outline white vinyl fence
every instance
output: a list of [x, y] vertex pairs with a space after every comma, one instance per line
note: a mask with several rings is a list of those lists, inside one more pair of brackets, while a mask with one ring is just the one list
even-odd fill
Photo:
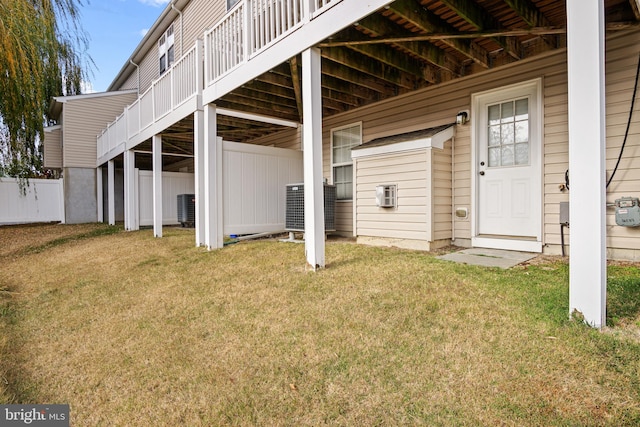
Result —
[[34, 223], [39, 222], [65, 222], [63, 180], [29, 179], [25, 196], [21, 193], [18, 180], [14, 178], [0, 178], [0, 224]]
[[285, 230], [286, 198], [286, 185], [303, 181], [303, 155], [302, 151], [223, 141], [223, 190], [224, 234], [246, 234], [281, 231]]
[[[286, 185], [303, 181], [302, 151], [223, 141], [223, 200], [224, 234], [251, 234], [255, 233], [283, 231], [285, 227], [286, 199]], [[177, 195], [182, 194], [194, 194], [194, 174], [186, 173], [162, 172], [162, 187], [163, 225], [177, 225]], [[139, 226], [153, 226], [153, 173], [149, 171], [138, 171], [137, 183]]]
[[[174, 225], [179, 224], [177, 212], [177, 196], [180, 194], [193, 194], [195, 186], [194, 174], [188, 173], [162, 172], [162, 211], [163, 225]], [[138, 171], [139, 216], [140, 226], [148, 226], [153, 225], [153, 171]]]

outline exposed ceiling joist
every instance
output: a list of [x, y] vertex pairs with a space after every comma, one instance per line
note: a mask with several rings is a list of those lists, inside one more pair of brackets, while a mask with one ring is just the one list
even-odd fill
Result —
[[631, 7], [636, 19], [639, 20], [640, 20], [640, 0], [629, 0]]
[[366, 56], [354, 52], [347, 49], [339, 48], [326, 48], [321, 51], [323, 58], [327, 58], [341, 65], [392, 84], [407, 89], [413, 89], [417, 87], [417, 77], [396, 68], [384, 66], [379, 62], [367, 60]]
[[[403, 51], [421, 59], [436, 67], [445, 69], [455, 74], [459, 74], [460, 69], [460, 65], [457, 60], [430, 43], [392, 43], [396, 49]], [[404, 36], [409, 37], [413, 35], [405, 29], [380, 15], [371, 15], [355, 24], [360, 31], [364, 31], [370, 36], [369, 39], [400, 37]], [[366, 40], [353, 40], [357, 42], [350, 45], [353, 46], [358, 46], [360, 41], [366, 42]]]
[[293, 56], [290, 61], [290, 69], [292, 80], [292, 84], [295, 96], [296, 103], [298, 108], [299, 115], [299, 119], [302, 124], [303, 118], [302, 111], [303, 113], [302, 102], [302, 90], [301, 75], [297, 56]]
[[[453, 33], [457, 31], [456, 29], [445, 22], [440, 21], [438, 17], [412, 0], [397, 0], [389, 5], [390, 10], [426, 33]], [[474, 43], [468, 40], [447, 39], [442, 42], [485, 68], [489, 68], [488, 53]]]
[[[446, 6], [457, 14], [467, 22], [475, 27], [479, 31], [489, 28], [501, 28], [502, 26], [497, 19], [492, 16], [484, 9], [477, 4], [466, 0], [441, 0]], [[521, 59], [521, 50], [520, 43], [514, 39], [510, 41], [499, 36], [491, 37], [509, 54], [516, 59]]]

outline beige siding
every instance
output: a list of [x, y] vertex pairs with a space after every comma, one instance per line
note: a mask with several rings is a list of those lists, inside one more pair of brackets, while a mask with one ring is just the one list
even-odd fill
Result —
[[49, 131], [45, 131], [44, 136], [44, 168], [62, 168], [62, 127]]
[[[207, 29], [213, 27], [226, 13], [226, 0], [192, 0], [187, 4], [182, 12], [182, 23], [179, 15], [173, 22], [174, 28], [174, 38], [175, 60], [179, 59], [182, 55], [193, 47], [197, 39], [203, 39], [204, 33]], [[151, 85], [153, 81], [159, 78], [159, 61], [157, 40], [150, 44], [149, 50], [144, 55], [143, 59], [138, 63], [140, 75], [140, 94], [144, 93]], [[138, 79], [137, 72], [135, 69], [119, 89], [138, 88]]]
[[[356, 162], [356, 188], [355, 190], [357, 235], [362, 236], [407, 239], [430, 240], [429, 214], [428, 179], [428, 154], [426, 148], [406, 153], [382, 155], [359, 158]], [[388, 184], [397, 185], [397, 208], [377, 208], [375, 200], [376, 186]]]
[[127, 90], [138, 89], [138, 84], [137, 71], [134, 71], [122, 85], [116, 90]]
[[184, 52], [192, 47], [197, 39], [202, 39], [205, 31], [213, 27], [226, 13], [226, 0], [192, 0], [185, 8], [183, 12], [184, 24]]
[[125, 106], [133, 102], [138, 96], [134, 93], [103, 96], [90, 96], [71, 99], [66, 101], [63, 108], [63, 167], [96, 167], [96, 137], [107, 125], [123, 112]]
[[[330, 180], [330, 129], [362, 121], [364, 143], [377, 138], [431, 127], [452, 122], [459, 110], [470, 110], [472, 94], [538, 78], [543, 80], [543, 242], [550, 251], [559, 253], [560, 234], [559, 219], [559, 202], [569, 200], [568, 192], [560, 190], [568, 164], [567, 89], [566, 51], [562, 50], [525, 61], [439, 85], [328, 118], [323, 122], [323, 176]], [[606, 167], [609, 175], [615, 165], [624, 135], [631, 99], [637, 62], [636, 46], [640, 45], [640, 32], [633, 31], [623, 34], [619, 33], [608, 38], [606, 55], [607, 135]], [[451, 143], [447, 143], [448, 149], [436, 155], [434, 164], [442, 181], [434, 184], [435, 201], [433, 224], [434, 239], [445, 238], [450, 233], [451, 207], [446, 209], [447, 200], [452, 201], [452, 207], [469, 208], [469, 218], [454, 220], [454, 238], [463, 240], [472, 238], [471, 224], [474, 219], [471, 203], [473, 190], [471, 186], [472, 154], [471, 135], [472, 123], [458, 127], [453, 147], [452, 193], [446, 191], [446, 169]], [[622, 196], [637, 196], [640, 183], [640, 114], [634, 114], [627, 145], [616, 177], [608, 191], [607, 199], [610, 203]], [[615, 226], [614, 210], [609, 209], [607, 219], [608, 247], [614, 249], [630, 249], [640, 252], [640, 229]], [[377, 226], [390, 234], [406, 225], [385, 223]], [[341, 208], [339, 222], [348, 225], [354, 213]], [[359, 218], [367, 221], [367, 227], [357, 232], [373, 232], [372, 220], [358, 212]], [[364, 190], [359, 176], [358, 192]], [[411, 219], [402, 217], [402, 221], [413, 223]], [[292, 146], [298, 141], [292, 140], [288, 143]], [[285, 139], [294, 136], [291, 132]], [[287, 145], [281, 138], [280, 144]]]
[[451, 239], [452, 235], [452, 171], [451, 142], [447, 142], [443, 150], [433, 149], [431, 165], [432, 173], [432, 215], [433, 231], [431, 241], [435, 241]]
[[[627, 38], [617, 38], [607, 43], [606, 114], [607, 125], [606, 134], [607, 139], [606, 152], [606, 159], [607, 179], [613, 170], [621, 148], [628, 119], [638, 58], [637, 47], [640, 43], [640, 32], [636, 32]], [[607, 193], [607, 202], [612, 203], [618, 198], [625, 196], [639, 196], [638, 191], [640, 187], [640, 116], [637, 112], [638, 106], [636, 102], [635, 112], [620, 165]], [[615, 225], [615, 213], [614, 209], [607, 209], [607, 244], [609, 248], [640, 250], [640, 229], [636, 228], [623, 227]]]
[[[550, 251], [560, 253], [559, 201], [568, 201], [569, 193], [560, 191], [559, 186], [564, 183], [564, 172], [568, 168], [567, 87], [566, 52], [561, 51], [530, 60], [443, 84], [328, 118], [323, 122], [323, 176], [330, 180], [330, 129], [362, 121], [364, 141], [444, 124], [453, 121], [458, 111], [470, 109], [472, 94], [541, 77], [543, 82], [543, 243], [551, 246]], [[637, 62], [636, 46], [640, 45], [640, 32], [633, 31], [611, 37], [607, 41], [606, 66], [607, 155], [606, 167], [609, 175], [613, 169], [623, 140], [631, 99]], [[453, 199], [453, 207], [469, 208], [469, 219], [455, 219], [455, 239], [471, 239], [471, 222], [474, 218], [472, 207], [471, 171], [472, 167], [471, 125], [458, 126], [453, 148], [453, 194], [446, 191], [447, 156], [451, 156], [446, 150], [436, 154], [434, 164], [442, 181], [434, 182], [433, 239], [446, 238], [451, 235], [451, 206], [447, 209], [446, 204]], [[608, 190], [607, 199], [609, 203], [622, 196], [637, 196], [640, 183], [640, 114], [634, 114], [625, 151], [615, 179]], [[616, 250], [623, 249], [640, 250], [640, 229], [616, 226], [613, 209], [608, 209], [607, 224], [608, 248]], [[407, 228], [404, 224], [379, 223], [375, 229], [368, 216], [362, 217], [358, 211], [358, 217], [368, 221], [366, 228], [358, 229], [358, 234], [378, 232], [372, 230], [385, 229], [385, 233], [396, 236], [395, 230]], [[349, 223], [352, 212], [340, 211], [340, 223]], [[400, 221], [414, 222], [409, 217], [402, 217]], [[359, 185], [365, 185], [358, 180], [358, 192], [364, 191]]]

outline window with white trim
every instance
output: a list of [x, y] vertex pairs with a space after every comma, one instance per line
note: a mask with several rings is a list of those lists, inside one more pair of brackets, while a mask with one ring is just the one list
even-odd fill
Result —
[[352, 200], [353, 196], [353, 164], [351, 156], [351, 149], [355, 146], [362, 144], [362, 138], [361, 123], [334, 129], [331, 132], [331, 157], [332, 175], [333, 183], [336, 187], [337, 193], [337, 200]]
[[167, 30], [160, 38], [158, 42], [159, 62], [159, 70], [161, 76], [169, 68], [173, 65], [175, 57], [174, 48], [174, 29], [172, 23]]

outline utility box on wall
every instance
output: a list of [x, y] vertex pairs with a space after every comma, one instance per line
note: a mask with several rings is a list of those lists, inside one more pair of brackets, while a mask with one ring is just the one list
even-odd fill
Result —
[[615, 217], [617, 225], [632, 227], [640, 226], [640, 200], [636, 197], [624, 197], [615, 200]]
[[391, 208], [396, 207], [397, 201], [397, 185], [380, 185], [376, 187], [376, 206], [384, 208]]

